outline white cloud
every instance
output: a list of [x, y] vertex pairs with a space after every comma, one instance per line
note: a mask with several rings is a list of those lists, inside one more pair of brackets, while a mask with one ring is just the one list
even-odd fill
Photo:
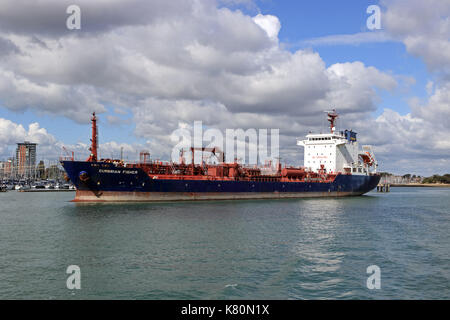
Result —
[[[53, 162], [61, 156], [66, 157], [71, 156], [70, 152], [74, 152], [76, 160], [86, 159], [89, 154], [89, 143], [66, 144], [48, 132], [46, 128], [42, 128], [39, 123], [36, 122], [29, 124], [28, 129], [24, 128], [21, 124], [18, 124], [4, 118], [0, 118], [0, 160], [4, 160], [15, 156], [15, 150], [17, 143], [27, 141], [37, 144], [37, 161], [44, 160], [53, 160]], [[132, 144], [124, 143], [118, 143], [114, 141], [107, 141], [100, 144], [99, 149], [99, 157], [112, 158], [110, 157], [119, 158], [122, 151], [125, 160], [136, 161], [140, 151], [149, 148], [145, 145], [136, 143]], [[68, 153], [62, 148], [65, 147]]]
[[361, 142], [375, 145], [377, 156], [381, 161], [382, 165], [381, 170], [404, 173], [410, 172], [428, 175], [448, 172], [450, 162], [450, 140], [446, 137], [450, 137], [450, 129], [448, 125], [448, 119], [450, 119], [450, 84], [448, 83], [436, 89], [426, 102], [414, 99], [410, 102], [411, 112], [403, 116], [392, 109], [385, 109], [383, 113], [374, 120], [370, 118], [360, 119], [353, 123], [354, 127], [362, 133]]
[[21, 111], [28, 109], [32, 109], [53, 114], [60, 114], [78, 121], [84, 121], [88, 119], [88, 115], [91, 110], [105, 111], [105, 108], [97, 101], [92, 88], [85, 86], [71, 86], [52, 82], [34, 81], [8, 70], [3, 69], [0, 64], [0, 104], [12, 110]]
[[86, 0], [47, 0], [32, 1], [24, 0], [5, 0], [0, 2], [0, 29], [5, 32], [29, 35], [62, 37], [70, 35], [74, 33], [66, 28], [66, 20], [69, 16], [66, 12], [67, 7], [75, 3], [80, 7], [82, 15], [82, 28], [83, 32], [95, 33], [104, 32], [118, 27], [142, 25], [146, 25], [167, 19], [179, 19], [194, 8], [205, 5], [209, 6], [213, 5], [214, 1], [200, 2], [193, 0], [173, 0], [169, 1], [163, 0], [98, 0], [94, 1]]
[[261, 27], [267, 34], [268, 37], [272, 40], [278, 41], [278, 34], [281, 28], [281, 24], [279, 20], [276, 16], [270, 15], [266, 15], [258, 14], [257, 16], [253, 17], [253, 19], [257, 25]]
[[410, 53], [416, 56], [423, 58], [430, 70], [435, 71], [444, 71], [450, 74], [450, 1], [434, 0], [427, 1], [415, 0], [396, 0], [394, 1], [383, 1], [386, 8], [382, 15], [386, 30], [393, 36], [403, 42]]
[[[157, 19], [145, 24], [120, 24], [95, 32], [83, 31], [62, 37], [54, 37], [44, 34], [36, 42], [36, 37], [19, 34], [8, 35], [9, 39], [25, 54], [10, 56], [0, 66], [3, 70], [3, 87], [0, 79], [0, 100], [3, 105], [13, 110], [35, 109], [54, 114], [60, 114], [78, 121], [87, 121], [90, 110], [105, 111], [103, 103], [125, 106], [138, 105], [149, 97], [174, 101], [200, 101], [223, 105], [231, 113], [280, 114], [290, 113], [298, 116], [321, 111], [325, 104], [334, 103], [328, 98], [339, 96], [348, 111], [373, 110], [373, 88], [381, 83], [372, 84], [364, 79], [366, 73], [360, 72], [361, 81], [346, 81], [345, 85], [337, 85], [333, 73], [326, 69], [325, 64], [318, 54], [307, 50], [300, 50], [294, 53], [283, 50], [275, 43], [280, 26], [278, 18], [268, 15], [259, 15], [252, 19], [239, 11], [232, 11], [226, 8], [216, 8], [213, 1], [193, 1], [181, 20], [179, 11], [165, 14], [166, 20]], [[343, 100], [347, 97], [358, 97], [358, 105]], [[86, 3], [82, 5], [86, 9], [91, 5]]]
[[9, 120], [0, 117], [0, 157], [5, 159], [14, 156], [14, 151], [17, 143], [27, 141], [41, 145], [42, 145], [43, 150], [47, 151], [52, 148], [56, 142], [56, 140], [53, 136], [49, 134], [45, 128], [41, 128], [38, 123], [31, 123], [28, 127], [27, 131], [21, 124], [17, 124]]
[[27, 134], [27, 133], [23, 126], [21, 125], [16, 124], [11, 121], [6, 119], [0, 118], [0, 137], [1, 141], [0, 145], [6, 145], [13, 144], [25, 138]]
[[394, 38], [390, 36], [390, 35], [383, 31], [372, 31], [368, 32], [363, 32], [352, 34], [339, 34], [331, 35], [305, 40], [297, 44], [302, 47], [307, 46], [317, 47], [318, 46], [351, 45], [359, 45], [365, 43], [372, 43], [387, 42], [394, 41]]
[[[248, 16], [240, 11], [218, 6], [213, 0], [193, 1], [83, 1], [79, 2], [83, 16], [82, 31], [68, 32], [65, 28], [65, 1], [43, 0], [39, 6], [22, 1], [6, 1], [0, 3], [0, 56], [0, 105], [14, 111], [32, 110], [64, 116], [79, 122], [87, 122], [92, 111], [106, 112], [106, 105], [115, 107], [121, 113], [131, 112], [136, 126], [135, 135], [149, 140], [145, 146], [159, 156], [169, 153], [171, 146], [170, 133], [182, 123], [192, 124], [193, 120], [202, 120], [205, 125], [221, 128], [281, 128], [281, 151], [285, 152], [287, 161], [298, 162], [301, 152], [295, 145], [295, 137], [315, 129], [323, 123], [322, 111], [333, 106], [344, 113], [343, 118], [356, 127], [358, 119], [364, 119], [387, 132], [404, 123], [405, 133], [418, 120], [431, 121], [434, 106], [439, 104], [439, 112], [445, 112], [447, 87], [434, 81], [434, 91], [429, 103], [419, 103], [408, 118], [388, 112], [383, 115], [396, 121], [375, 120], [369, 116], [378, 107], [380, 90], [396, 90], [398, 76], [377, 69], [357, 61], [338, 63], [328, 67], [318, 53], [311, 50], [286, 51], [279, 43], [278, 36], [281, 26], [279, 19], [271, 15]], [[437, 31], [436, 41], [423, 47], [413, 43], [431, 34], [416, 30], [417, 26], [400, 12], [395, 4], [387, 9], [388, 25], [384, 33], [363, 33], [351, 36], [342, 35], [313, 40], [315, 44], [336, 43], [362, 43], [368, 41], [385, 41], [394, 38], [404, 41], [409, 51], [429, 61], [429, 68], [446, 67], [446, 49], [448, 40], [445, 21], [441, 19]], [[107, 115], [109, 123], [124, 123], [118, 116]], [[120, 151], [120, 145], [112, 143], [106, 146], [116, 154]], [[405, 19], [405, 24], [394, 25], [395, 15]], [[425, 18], [436, 19], [436, 15], [427, 9]], [[386, 151], [391, 141], [384, 138], [385, 145], [377, 144]], [[75, 150], [86, 150], [85, 145], [75, 146]], [[367, 128], [361, 126], [361, 135], [366, 135]], [[442, 150], [443, 144], [433, 146]], [[46, 136], [41, 131], [41, 140]]]

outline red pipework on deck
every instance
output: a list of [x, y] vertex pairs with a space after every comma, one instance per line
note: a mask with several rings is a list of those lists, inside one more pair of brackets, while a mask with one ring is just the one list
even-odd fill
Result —
[[[313, 172], [302, 167], [291, 167], [282, 169], [281, 163], [279, 158], [276, 168], [276, 172], [269, 174], [264, 174], [259, 167], [248, 167], [240, 165], [235, 158], [234, 163], [225, 163], [225, 156], [223, 151], [218, 148], [191, 148], [192, 158], [192, 163], [188, 164], [184, 163], [184, 150], [181, 154], [180, 163], [154, 161], [150, 159], [150, 154], [147, 150], [140, 153], [140, 162], [135, 164], [131, 163], [126, 164], [123, 160], [107, 159], [98, 160], [98, 138], [97, 119], [94, 112], [91, 119], [92, 124], [91, 153], [87, 161], [92, 162], [113, 163], [116, 167], [135, 168], [141, 169], [152, 179], [200, 180], [237, 181], [280, 182], [330, 182], [334, 180], [338, 174], [327, 174], [323, 166], [319, 172]], [[198, 165], [194, 163], [194, 151], [209, 152], [216, 156], [220, 163], [218, 164], [208, 164], [202, 161], [202, 164]], [[333, 113], [328, 113], [332, 127], [337, 116], [333, 109]]]
[[98, 142], [97, 123], [96, 124], [97, 119], [95, 113], [96, 112], [93, 112], [91, 120], [92, 124], [92, 132], [91, 145], [90, 149], [91, 153], [88, 159], [86, 160], [89, 162], [96, 162], [98, 158], [98, 151], [97, 153], [98, 147]]

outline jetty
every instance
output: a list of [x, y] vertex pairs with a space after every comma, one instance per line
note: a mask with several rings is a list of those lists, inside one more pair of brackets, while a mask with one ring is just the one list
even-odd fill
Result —
[[390, 192], [390, 189], [391, 185], [387, 183], [383, 183], [385, 184], [378, 184], [377, 187], [377, 192]]

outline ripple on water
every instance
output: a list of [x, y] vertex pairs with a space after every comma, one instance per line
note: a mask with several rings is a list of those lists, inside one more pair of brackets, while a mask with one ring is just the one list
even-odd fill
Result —
[[[41, 194], [9, 192], [0, 194], [2, 203], [0, 231], [0, 281], [1, 285], [0, 298], [63, 299], [372, 299], [450, 299], [450, 262], [448, 252], [450, 245], [450, 189], [394, 188], [387, 194], [371, 193], [367, 196], [351, 198], [266, 201], [233, 201], [163, 204], [99, 204], [81, 205], [68, 202], [74, 194], [63, 193]], [[82, 271], [82, 290], [73, 293], [65, 288], [67, 265], [78, 264]], [[368, 290], [366, 268], [376, 264], [381, 268], [382, 290]]]

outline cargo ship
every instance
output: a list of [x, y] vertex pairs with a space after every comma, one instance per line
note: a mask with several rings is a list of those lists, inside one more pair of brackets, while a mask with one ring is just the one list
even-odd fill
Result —
[[[134, 163], [127, 163], [122, 160], [108, 159], [98, 159], [98, 131], [96, 114], [92, 114], [92, 135], [89, 159], [82, 161], [75, 161], [73, 157], [61, 159], [61, 163], [67, 173], [66, 178], [76, 186], [75, 202], [134, 202], [208, 200], [263, 199], [357, 196], [365, 194], [376, 187], [380, 180], [380, 175], [375, 172], [378, 165], [371, 146], [366, 145], [359, 148], [357, 133], [351, 130], [337, 131], [335, 125], [338, 114], [334, 110], [326, 112], [330, 125], [329, 132], [316, 134], [310, 133], [303, 139], [297, 139], [297, 145], [304, 147], [304, 166], [300, 167], [281, 165], [279, 160], [272, 173], [261, 167], [244, 166], [236, 161], [231, 163], [225, 162], [224, 153], [218, 148], [190, 148], [192, 156], [191, 163], [185, 163], [184, 158], [177, 162], [163, 162], [150, 159], [148, 152], [141, 153], [140, 160]], [[194, 164], [194, 151], [208, 152], [217, 156], [220, 163], [210, 164]]]

